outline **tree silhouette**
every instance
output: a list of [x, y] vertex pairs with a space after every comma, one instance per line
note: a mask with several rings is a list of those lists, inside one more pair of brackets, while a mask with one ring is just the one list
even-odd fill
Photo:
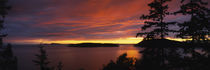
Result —
[[143, 55], [141, 59], [142, 60], [137, 61], [136, 64], [136, 70], [168, 70], [166, 68], [166, 64], [164, 63], [165, 59], [164, 61], [165, 57], [163, 56], [166, 54], [163, 54], [163, 51], [166, 51], [161, 48], [147, 48], [142, 51], [141, 52]]
[[40, 70], [62, 70], [63, 66], [62, 62], [60, 61], [56, 67], [52, 66], [51, 67], [47, 65], [51, 62], [48, 61], [48, 56], [45, 49], [44, 50], [44, 46], [40, 44], [39, 49], [40, 47], [40, 54], [36, 54], [37, 59], [36, 60], [32, 60], [34, 63], [40, 67]]
[[[186, 39], [192, 39], [193, 42], [198, 41], [204, 41], [208, 40], [207, 34], [208, 35], [210, 35], [210, 34], [209, 30], [210, 32], [209, 14], [210, 12], [208, 8], [206, 6], [209, 4], [206, 2], [201, 1], [203, 0], [193, 0], [185, 1], [187, 0], [183, 0], [180, 2], [184, 4], [182, 5], [180, 10], [174, 13], [176, 14], [180, 14], [187, 15], [191, 16], [191, 19], [190, 20], [183, 23], [180, 23], [178, 24], [180, 28], [179, 33], [178, 32], [177, 37], [183, 38]], [[188, 3], [185, 3], [186, 2]]]
[[117, 61], [115, 62], [111, 60], [110, 63], [109, 63], [105, 66], [104, 66], [103, 70], [133, 70], [136, 68], [134, 67], [135, 61], [137, 59], [131, 58], [127, 58], [127, 54], [125, 53], [126, 54], [122, 54], [122, 55], [118, 57]]
[[12, 45], [10, 44], [8, 44], [4, 51], [4, 55], [7, 57], [13, 57]]
[[57, 70], [62, 70], [63, 66], [62, 62], [59, 62], [57, 66]]
[[0, 70], [17, 70], [17, 57], [13, 56], [12, 47], [12, 45], [10, 44], [8, 44], [5, 49], [4, 48], [2, 52], [0, 49]]
[[36, 54], [37, 60], [33, 60], [34, 63], [40, 67], [40, 70], [50, 70], [50, 66], [49, 68], [48, 65], [50, 62], [48, 60], [46, 52], [44, 49], [44, 46], [40, 45], [39, 49], [40, 47], [40, 54]]
[[[7, 5], [8, 0], [0, 0], [0, 33], [3, 29], [5, 27], [3, 25], [5, 16], [8, 14], [8, 11], [11, 7]], [[2, 48], [3, 44], [2, 38], [5, 37], [6, 37], [7, 34], [0, 34], [0, 48]]]
[[151, 3], [147, 5], [152, 9], [148, 10], [150, 11], [149, 15], [142, 15], [140, 18], [140, 19], [149, 20], [144, 22], [146, 24], [140, 29], [145, 30], [149, 28], [154, 30], [151, 30], [153, 31], [141, 33], [137, 33], [137, 36], [141, 36], [146, 35], [146, 38], [151, 39], [157, 38], [164, 39], [167, 34], [168, 36], [168, 32], [172, 32], [174, 30], [170, 30], [168, 27], [168, 25], [173, 24], [175, 24], [175, 22], [166, 22], [164, 21], [164, 17], [165, 17], [170, 14], [168, 11], [168, 5], [165, 3], [172, 1], [170, 0], [155, 0]]
[[2, 34], [2, 31], [4, 27], [3, 25], [5, 16], [8, 14], [8, 11], [11, 7], [7, 5], [8, 1], [9, 0], [0, 0], [0, 70], [17, 70], [17, 58], [13, 55], [12, 46], [13, 45], [9, 44], [4, 48], [3, 46], [3, 42], [2, 38], [7, 36], [7, 34]]

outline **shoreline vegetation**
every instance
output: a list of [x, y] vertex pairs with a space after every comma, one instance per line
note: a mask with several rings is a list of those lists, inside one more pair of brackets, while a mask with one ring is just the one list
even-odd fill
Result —
[[115, 44], [107, 43], [81, 43], [79, 44], [69, 44], [68, 47], [119, 47], [119, 44]]
[[[209, 26], [210, 20], [209, 22], [210, 16], [210, 10], [208, 7], [208, 2], [206, 2], [202, 0], [180, 0], [181, 5], [179, 10], [172, 12], [168, 9], [171, 9], [169, 2], [173, 1], [171, 0], [151, 0], [153, 1], [147, 5], [151, 8], [149, 10], [149, 14], [143, 14], [140, 18], [140, 19], [145, 20], [144, 24], [141, 28], [141, 32], [137, 33], [136, 37], [141, 36], [139, 37], [144, 37], [144, 40], [136, 45], [134, 46], [142, 47], [145, 49], [139, 52], [142, 54], [141, 59], [129, 58], [126, 53], [120, 56], [119, 57], [116, 61], [112, 61], [112, 59], [108, 64], [104, 66], [103, 70], [210, 70], [210, 59], [209, 61], [210, 55], [209, 41], [210, 31]], [[177, 16], [175, 15], [180, 14], [184, 16], [189, 16], [190, 19], [183, 22], [181, 21], [167, 21], [168, 17], [166, 16], [172, 16], [170, 15]], [[167, 36], [171, 36], [172, 32], [176, 38], [188, 39], [192, 39], [191, 41], [181, 42], [174, 41], [166, 39]], [[170, 28], [174, 26], [178, 26], [180, 28], [176, 29]]]
[[134, 45], [136, 47], [152, 48], [171, 48], [169, 47], [173, 48], [178, 47], [185, 48], [189, 47], [193, 48], [198, 47], [208, 47], [210, 45], [209, 41], [203, 42], [198, 42], [184, 41], [183, 42], [179, 41], [172, 40], [166, 39], [152, 39], [150, 40], [144, 40], [140, 42], [139, 43]]
[[187, 42], [189, 41], [182, 42], [165, 39], [151, 39], [149, 40], [144, 40], [134, 46], [137, 47], [141, 47], [145, 49], [141, 51], [138, 52], [142, 54], [142, 55], [140, 59], [138, 59], [134, 57], [127, 57], [127, 53], [123, 54], [122, 55], [118, 57], [116, 61], [111, 60], [108, 64], [104, 65], [103, 70], [209, 70], [210, 60], [209, 61], [210, 55], [210, 49], [209, 45], [210, 45], [209, 41], [205, 42]]

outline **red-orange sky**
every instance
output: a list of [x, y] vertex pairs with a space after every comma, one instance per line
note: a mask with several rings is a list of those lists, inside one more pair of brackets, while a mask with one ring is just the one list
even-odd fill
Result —
[[[92, 42], [116, 43], [135, 43], [139, 42], [142, 38], [135, 38], [136, 33], [141, 32], [140, 28], [143, 24], [143, 20], [138, 19], [143, 14], [147, 14], [149, 7], [146, 5], [153, 0], [10, 0], [9, 4], [12, 5], [12, 10], [9, 11], [9, 15], [6, 18], [6, 25], [5, 33], [8, 33], [9, 35], [5, 40], [6, 42], [27, 44], [44, 42], [42, 43], [49, 43], [53, 42], [60, 43], [71, 43]], [[174, 0], [169, 3], [170, 11], [173, 12], [179, 9], [179, 4], [180, 6], [179, 0]], [[164, 21], [183, 21], [188, 19], [188, 17], [178, 16], [170, 16]]]

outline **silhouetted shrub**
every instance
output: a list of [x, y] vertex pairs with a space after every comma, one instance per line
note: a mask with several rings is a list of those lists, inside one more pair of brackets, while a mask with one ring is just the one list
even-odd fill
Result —
[[109, 63], [105, 66], [104, 66], [103, 70], [133, 70], [134, 68], [134, 64], [136, 60], [137, 59], [131, 58], [127, 58], [127, 54], [126, 53], [118, 57], [117, 61], [115, 62], [111, 60], [110, 63]]

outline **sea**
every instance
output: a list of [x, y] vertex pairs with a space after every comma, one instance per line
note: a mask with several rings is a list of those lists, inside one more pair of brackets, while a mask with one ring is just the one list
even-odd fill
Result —
[[[130, 57], [140, 59], [142, 55], [138, 52], [144, 49], [143, 48], [135, 47], [132, 45], [121, 45], [118, 47], [67, 47], [67, 45], [48, 45], [48, 46], [43, 49], [45, 49], [48, 56], [48, 61], [51, 63], [47, 66], [56, 67], [60, 61], [61, 63], [62, 61], [63, 69], [64, 70], [102, 70], [103, 68], [103, 66], [107, 65], [111, 60], [116, 61], [119, 56], [125, 53], [127, 53], [127, 57]], [[36, 54], [39, 54], [39, 45], [14, 45], [13, 48], [13, 52], [16, 57], [17, 57], [18, 61], [18, 70], [39, 70], [39, 66], [35, 65], [36, 64], [32, 61], [35, 60], [37, 60]]]

